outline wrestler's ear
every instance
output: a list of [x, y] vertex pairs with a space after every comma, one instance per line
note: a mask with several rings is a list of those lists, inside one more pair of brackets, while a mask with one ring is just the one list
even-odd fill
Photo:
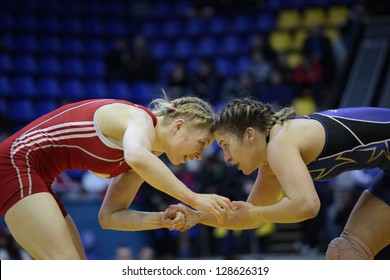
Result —
[[174, 133], [175, 133], [181, 129], [186, 122], [184, 119], [176, 119], [173, 124], [172, 128]]
[[252, 127], [248, 127], [245, 132], [245, 138], [247, 139], [249, 143], [253, 143], [256, 137], [256, 132]]

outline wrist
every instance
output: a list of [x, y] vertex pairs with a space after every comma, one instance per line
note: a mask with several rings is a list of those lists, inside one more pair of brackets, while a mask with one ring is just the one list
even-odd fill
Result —
[[262, 224], [264, 223], [261, 214], [261, 206], [255, 206], [250, 210], [250, 214], [252, 218], [256, 227], [258, 227]]

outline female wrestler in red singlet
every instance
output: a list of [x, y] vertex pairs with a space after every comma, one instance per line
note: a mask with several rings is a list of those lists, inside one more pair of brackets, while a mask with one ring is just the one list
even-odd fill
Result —
[[66, 105], [37, 119], [4, 141], [0, 145], [0, 210], [15, 240], [36, 259], [84, 259], [85, 255], [77, 230], [72, 220], [50, 187], [54, 179], [65, 170], [78, 169], [89, 170], [102, 176], [113, 178], [103, 202], [99, 215], [99, 221], [102, 227], [117, 230], [144, 230], [162, 228], [174, 228], [182, 225], [183, 219], [180, 215], [174, 220], [165, 219], [162, 212], [140, 212], [127, 209], [143, 181], [197, 209], [211, 213], [220, 218], [225, 211], [230, 211], [231, 203], [227, 198], [212, 194], [197, 194], [188, 189], [155, 154], [165, 153], [173, 164], [183, 163], [187, 160], [200, 159], [204, 150], [214, 141], [209, 131], [214, 118], [213, 112], [209, 105], [200, 99], [189, 97], [170, 101], [154, 100], [152, 111], [127, 101], [107, 99], [88, 100]]

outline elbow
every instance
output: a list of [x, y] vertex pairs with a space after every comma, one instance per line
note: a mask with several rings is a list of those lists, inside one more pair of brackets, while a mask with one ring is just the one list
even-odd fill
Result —
[[311, 201], [306, 201], [301, 204], [300, 211], [300, 215], [302, 220], [308, 220], [314, 218], [318, 215], [321, 205], [319, 200], [313, 200]]
[[107, 213], [104, 211], [100, 211], [98, 215], [98, 219], [100, 227], [103, 229], [110, 229], [109, 222], [109, 217], [108, 213]]
[[[134, 150], [128, 151], [125, 153], [124, 158], [127, 164], [133, 168], [133, 169], [137, 169], [137, 167], [138, 167], [142, 168], [142, 164], [143, 166], [147, 160], [145, 160], [145, 151], [141, 150], [143, 149], [137, 149], [139, 150]], [[146, 152], [150, 153], [149, 151]]]

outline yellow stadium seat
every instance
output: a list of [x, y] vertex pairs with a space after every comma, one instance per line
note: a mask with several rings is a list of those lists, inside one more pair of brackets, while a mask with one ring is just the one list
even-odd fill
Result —
[[339, 26], [346, 22], [347, 21], [349, 10], [348, 12], [348, 7], [344, 6], [333, 6], [329, 8], [327, 14], [327, 19], [326, 23], [329, 25], [334, 26]]
[[300, 64], [302, 60], [302, 56], [300, 52], [292, 52], [288, 54], [287, 59], [287, 65], [288, 65], [291, 70]]
[[308, 32], [304, 29], [299, 29], [298, 31], [297, 29], [292, 38], [293, 42], [293, 48], [295, 51], [299, 51], [302, 49], [304, 42], [308, 35]]
[[337, 39], [340, 35], [340, 33], [339, 29], [331, 27], [328, 27], [325, 29], [325, 33], [326, 35], [329, 39], [333, 40]]
[[321, 8], [308, 8], [303, 11], [303, 22], [304, 26], [308, 28], [314, 25], [319, 25], [323, 26], [325, 23], [325, 13], [323, 9]]
[[286, 31], [282, 31], [278, 30], [279, 31], [274, 31], [270, 33], [269, 37], [269, 41], [270, 45], [274, 51], [280, 53], [280, 52], [284, 52], [290, 50], [293, 46], [292, 38], [291, 37], [290, 33]]
[[299, 28], [302, 24], [302, 18], [300, 12], [297, 10], [280, 10], [277, 20], [277, 27], [282, 29], [286, 29], [289, 30]]

